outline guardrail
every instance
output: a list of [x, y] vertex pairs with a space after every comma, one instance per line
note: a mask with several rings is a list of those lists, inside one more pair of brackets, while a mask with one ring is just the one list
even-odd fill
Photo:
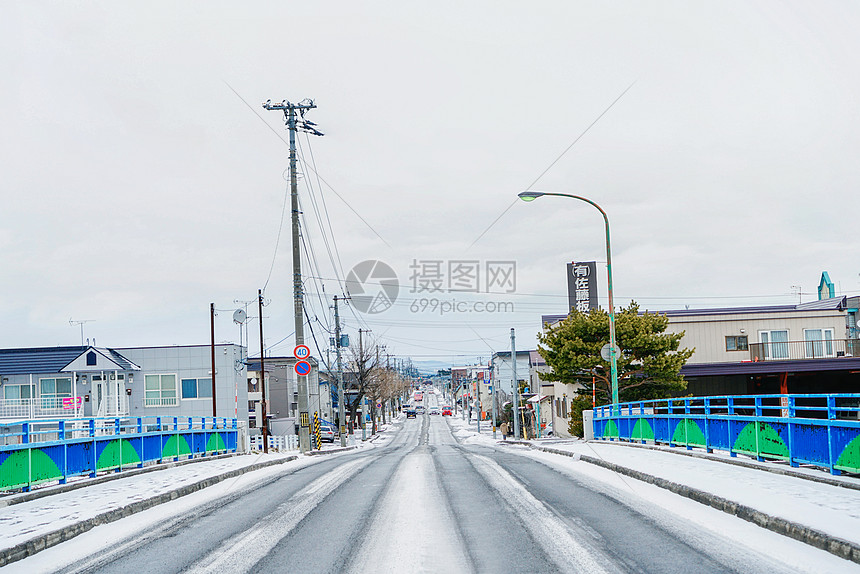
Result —
[[93, 478], [99, 472], [142, 467], [145, 463], [233, 452], [237, 449], [237, 420], [211, 417], [167, 417], [149, 416], [143, 417], [67, 419], [51, 420], [27, 420], [4, 426], [0, 438], [0, 490], [28, 489], [33, 485], [51, 481], [66, 482], [69, 477], [87, 475]]
[[663, 443], [672, 446], [684, 446], [689, 450], [695, 447], [727, 451], [734, 457], [739, 453], [755, 457], [759, 460], [784, 460], [794, 467], [804, 464], [825, 468], [833, 474], [860, 472], [860, 394], [808, 394], [792, 395], [719, 396], [669, 399], [624, 403], [616, 406], [608, 405], [594, 408], [593, 430], [595, 439]]

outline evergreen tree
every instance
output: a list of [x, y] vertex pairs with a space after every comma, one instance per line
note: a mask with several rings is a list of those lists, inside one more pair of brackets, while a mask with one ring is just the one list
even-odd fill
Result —
[[[687, 385], [679, 371], [693, 353], [694, 349], [678, 350], [683, 333], [665, 333], [668, 323], [667, 316], [647, 312], [640, 314], [638, 304], [632, 302], [628, 307], [620, 309], [616, 314], [616, 341], [619, 351], [617, 358], [619, 398], [621, 402], [652, 399], [676, 395], [685, 391]], [[543, 380], [582, 384], [590, 392], [593, 376], [599, 405], [611, 402], [611, 386], [610, 363], [602, 359], [600, 352], [602, 347], [609, 342], [609, 314], [601, 309], [594, 309], [587, 313], [572, 311], [566, 319], [538, 335], [538, 350], [552, 371], [540, 375]]]

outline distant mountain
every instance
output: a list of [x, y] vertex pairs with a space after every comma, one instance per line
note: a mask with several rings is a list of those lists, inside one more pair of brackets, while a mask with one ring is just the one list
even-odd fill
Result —
[[437, 371], [443, 369], [450, 369], [453, 363], [433, 360], [413, 360], [412, 364], [420, 373], [429, 375], [436, 374]]

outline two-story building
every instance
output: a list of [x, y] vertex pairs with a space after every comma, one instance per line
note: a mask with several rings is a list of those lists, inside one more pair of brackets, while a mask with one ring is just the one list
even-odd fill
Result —
[[244, 349], [235, 344], [217, 344], [215, 348], [215, 394], [214, 399], [211, 374], [212, 350], [209, 345], [160, 347], [137, 347], [117, 349], [89, 346], [49, 347], [14, 349], [0, 349], [0, 419], [7, 422], [23, 419], [132, 416], [212, 416], [214, 407], [217, 416], [247, 421], [247, 410], [238, 406], [247, 403], [246, 374], [242, 359]]

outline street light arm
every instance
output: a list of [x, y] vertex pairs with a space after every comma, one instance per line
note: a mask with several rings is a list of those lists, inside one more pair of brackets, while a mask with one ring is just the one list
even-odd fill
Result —
[[612, 405], [618, 405], [617, 358], [618, 352], [616, 343], [615, 324], [611, 259], [610, 228], [607, 214], [597, 203], [587, 198], [577, 195], [553, 192], [531, 191], [524, 191], [517, 196], [527, 202], [546, 195], [573, 198], [588, 203], [597, 209], [603, 216], [605, 225], [607, 268], [608, 303], [610, 319], [610, 345], [612, 393]]

